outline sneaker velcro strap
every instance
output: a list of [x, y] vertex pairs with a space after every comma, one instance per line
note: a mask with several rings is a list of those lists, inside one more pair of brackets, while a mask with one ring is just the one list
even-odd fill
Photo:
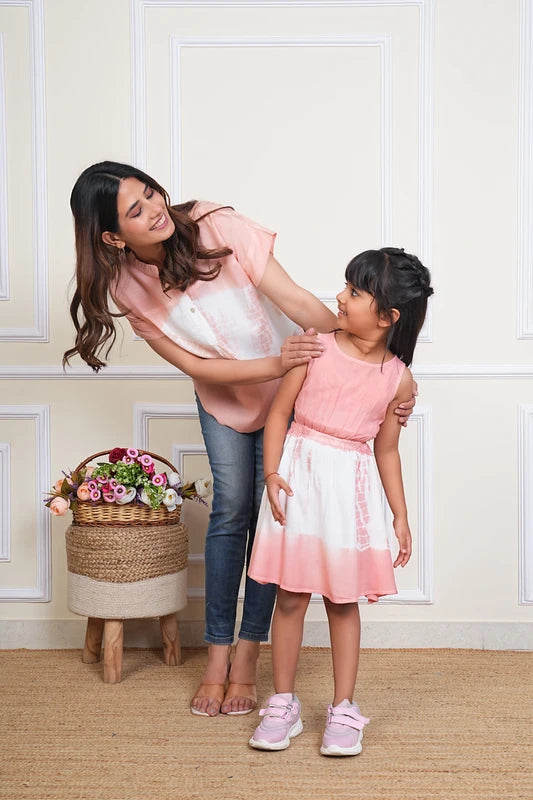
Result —
[[284, 718], [283, 717], [292, 710], [292, 705], [287, 705], [269, 704], [266, 708], [262, 708], [259, 712], [259, 716], [268, 716]]
[[360, 731], [368, 724], [370, 720], [360, 714], [353, 708], [344, 708], [340, 709], [329, 706], [329, 711], [330, 717], [327, 723], [335, 723], [342, 724]]

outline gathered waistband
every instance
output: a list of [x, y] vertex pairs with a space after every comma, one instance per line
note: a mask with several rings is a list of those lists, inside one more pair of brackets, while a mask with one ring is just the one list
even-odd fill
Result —
[[288, 436], [311, 439], [319, 442], [328, 446], [343, 450], [356, 451], [366, 454], [371, 455], [372, 451], [367, 442], [339, 437], [317, 430], [293, 421], [293, 422], [288, 432]]

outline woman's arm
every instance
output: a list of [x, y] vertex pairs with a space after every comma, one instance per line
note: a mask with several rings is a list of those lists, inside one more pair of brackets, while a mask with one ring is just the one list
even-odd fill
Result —
[[205, 383], [220, 384], [243, 385], [260, 383], [281, 377], [289, 367], [282, 355], [245, 360], [217, 358], [203, 358], [192, 354], [165, 336], [157, 339], [145, 340], [158, 355], [194, 379], [198, 379]]
[[339, 326], [336, 315], [311, 293], [294, 282], [272, 254], [269, 257], [261, 282], [257, 288], [264, 294], [290, 318], [305, 330], [310, 327], [315, 328], [320, 332], [330, 332]]
[[395, 412], [399, 402], [404, 402], [413, 396], [413, 379], [410, 370], [405, 369], [401, 379], [397, 394], [387, 409], [386, 416], [374, 441], [374, 454], [385, 493], [394, 518], [394, 530], [399, 542], [399, 553], [394, 563], [394, 567], [406, 565], [410, 557], [412, 547], [402, 478], [400, 457], [398, 447], [400, 428]]
[[306, 377], [307, 365], [302, 365], [291, 370], [286, 374], [274, 398], [265, 424], [263, 450], [264, 473], [268, 496], [273, 516], [276, 521], [285, 524], [285, 516], [281, 508], [279, 500], [279, 493], [282, 489], [288, 496], [293, 494], [289, 485], [277, 472], [280, 462], [289, 419], [293, 410], [295, 401]]

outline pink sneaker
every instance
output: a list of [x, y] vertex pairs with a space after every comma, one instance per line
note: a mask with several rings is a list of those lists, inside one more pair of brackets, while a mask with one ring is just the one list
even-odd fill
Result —
[[289, 747], [290, 739], [301, 733], [304, 728], [300, 717], [301, 711], [300, 702], [296, 696], [290, 693], [273, 694], [268, 700], [266, 707], [260, 710], [259, 714], [263, 719], [248, 742], [253, 748], [264, 750], [281, 750]]
[[340, 756], [357, 755], [362, 751], [363, 728], [370, 720], [360, 714], [358, 705], [346, 699], [334, 707], [329, 704], [327, 721], [320, 749], [320, 754], [328, 756]]

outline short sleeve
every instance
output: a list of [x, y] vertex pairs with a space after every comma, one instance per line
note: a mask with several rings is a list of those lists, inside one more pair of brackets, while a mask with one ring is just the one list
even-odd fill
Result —
[[162, 331], [146, 319], [142, 319], [131, 313], [127, 313], [126, 316], [136, 334], [146, 340], [153, 340], [161, 338], [165, 335]]
[[112, 294], [113, 300], [119, 311], [123, 312], [128, 320], [135, 334], [146, 340], [161, 338], [165, 335], [159, 328], [148, 320], [141, 317], [128, 310], [128, 308], [122, 302], [118, 301], [115, 294]]
[[[207, 226], [213, 233], [217, 233], [221, 246], [227, 246], [231, 248], [237, 261], [255, 286], [259, 285], [263, 277], [269, 257], [273, 252], [276, 233], [229, 208], [221, 207], [203, 218], [199, 224]], [[208, 205], [203, 203], [198, 206]]]

